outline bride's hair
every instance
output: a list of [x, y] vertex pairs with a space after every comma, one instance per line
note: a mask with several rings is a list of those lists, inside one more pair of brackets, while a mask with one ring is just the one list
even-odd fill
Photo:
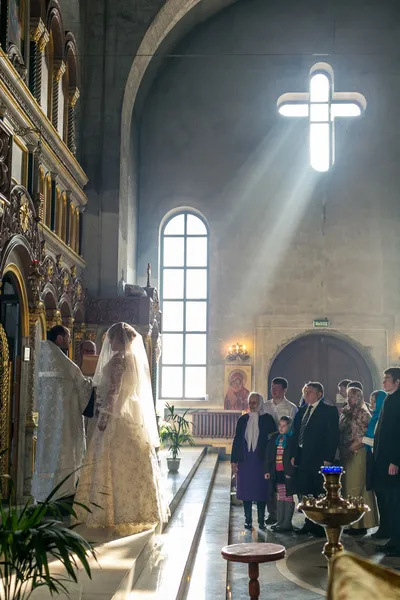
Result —
[[115, 339], [122, 344], [124, 344], [127, 342], [131, 343], [133, 341], [137, 334], [134, 328], [126, 323], [120, 322], [115, 324], [109, 329], [108, 333], [108, 337], [110, 341]]

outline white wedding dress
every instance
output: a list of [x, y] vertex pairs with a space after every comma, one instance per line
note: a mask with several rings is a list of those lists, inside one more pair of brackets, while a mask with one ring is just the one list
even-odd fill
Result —
[[[75, 498], [77, 521], [93, 528], [105, 527], [114, 528], [119, 535], [129, 535], [149, 529], [159, 522], [167, 522], [168, 508], [162, 493], [162, 480], [155, 449], [158, 444], [158, 437], [147, 359], [141, 337], [138, 333], [133, 343], [124, 350], [112, 353], [105, 340], [94, 382], [97, 386], [97, 415], [81, 474]], [[87, 506], [91, 512], [85, 511], [79, 504]]]

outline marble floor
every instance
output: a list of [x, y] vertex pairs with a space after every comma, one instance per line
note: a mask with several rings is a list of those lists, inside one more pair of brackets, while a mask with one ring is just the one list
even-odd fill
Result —
[[[288, 600], [310, 600], [326, 596], [328, 577], [328, 572], [326, 560], [322, 554], [322, 550], [325, 540], [314, 538], [310, 536], [298, 536], [294, 533], [286, 534], [275, 534], [271, 531], [262, 532], [255, 528], [250, 532], [244, 529], [243, 507], [233, 506], [231, 510], [230, 525], [230, 543], [251, 542], [267, 542], [283, 544], [287, 550], [285, 559], [273, 564], [260, 565], [260, 576], [261, 596], [273, 600], [283, 599]], [[342, 535], [342, 542], [346, 550], [392, 569], [400, 569], [400, 558], [388, 559], [375, 551], [375, 547], [378, 542], [372, 539], [370, 535], [375, 530], [371, 530], [368, 535], [360, 538], [346, 535]], [[229, 565], [228, 579], [231, 595], [231, 600], [248, 600], [247, 586], [248, 582], [246, 566], [233, 563]], [[293, 522], [296, 527], [301, 527], [304, 521], [304, 517], [296, 511]], [[257, 522], [256, 512], [254, 507], [253, 522]]]
[[[91, 580], [81, 571], [79, 575], [79, 580], [77, 584], [70, 582], [66, 584], [71, 600], [128, 600], [131, 596], [133, 587], [143, 570], [158, 550], [159, 541], [161, 536], [153, 530], [131, 536], [116, 538], [113, 531], [106, 528], [95, 530], [87, 530], [83, 525], [78, 528], [81, 534], [95, 544], [98, 562], [90, 561], [93, 576]], [[181, 501], [201, 464], [207, 457], [204, 447], [184, 448], [179, 473], [173, 474], [169, 473], [166, 464], [167, 451], [160, 452], [161, 468], [164, 481], [164, 492], [169, 502], [171, 513], [177, 512], [177, 506], [185, 507], [186, 503]], [[37, 589], [31, 596], [33, 600], [47, 600], [52, 597], [43, 589]], [[63, 567], [55, 560], [52, 564], [52, 573], [64, 574]], [[214, 455], [214, 462], [218, 457]]]
[[[166, 453], [161, 453], [161, 460], [166, 492], [173, 515], [163, 532], [153, 530], [135, 536], [113, 539], [112, 533], [104, 530], [97, 532], [90, 531], [90, 539], [96, 543], [99, 564], [93, 564], [93, 580], [81, 576], [78, 584], [67, 584], [71, 600], [193, 600], [248, 600], [248, 580], [247, 565], [223, 561], [220, 549], [228, 544], [246, 542], [269, 542], [283, 544], [287, 550], [286, 558], [276, 563], [260, 565], [261, 599], [276, 600], [312, 600], [326, 597], [327, 581], [327, 564], [321, 552], [325, 540], [291, 534], [275, 534], [269, 530], [264, 533], [255, 528], [250, 532], [244, 529], [243, 507], [231, 504], [231, 478], [229, 462], [218, 460], [217, 454], [207, 454], [204, 448], [185, 448], [179, 474], [169, 474], [166, 465]], [[400, 559], [386, 559], [375, 552], [376, 542], [369, 536], [358, 538], [343, 536], [342, 540], [347, 550], [392, 568], [400, 569]], [[36, 600], [51, 598], [42, 589], [31, 595]], [[293, 525], [301, 527], [305, 517], [296, 511]], [[254, 506], [253, 523], [257, 523], [256, 507]], [[54, 562], [53, 568], [57, 573], [60, 567]], [[81, 528], [82, 534], [89, 535]]]

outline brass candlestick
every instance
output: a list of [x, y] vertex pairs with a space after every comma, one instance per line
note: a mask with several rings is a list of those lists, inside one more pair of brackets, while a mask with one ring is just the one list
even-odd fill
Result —
[[327, 495], [322, 495], [318, 498], [311, 496], [304, 496], [298, 507], [310, 520], [319, 525], [324, 527], [327, 539], [323, 549], [323, 553], [328, 560], [337, 553], [343, 550], [343, 546], [340, 540], [342, 533], [344, 527], [352, 525], [361, 519], [371, 509], [364, 502], [363, 498], [358, 498], [350, 496], [346, 499], [341, 496], [341, 479], [344, 472], [342, 467], [328, 466], [330, 467], [321, 467], [321, 473], [324, 479], [324, 488]]

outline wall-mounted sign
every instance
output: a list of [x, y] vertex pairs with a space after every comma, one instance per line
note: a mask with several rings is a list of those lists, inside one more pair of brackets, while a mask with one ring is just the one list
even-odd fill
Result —
[[31, 348], [29, 347], [24, 347], [23, 350], [23, 361], [25, 362], [29, 362], [31, 358]]
[[313, 321], [313, 326], [314, 328], [318, 328], [329, 327], [330, 325], [330, 321], [327, 319], [316, 319], [314, 320]]

